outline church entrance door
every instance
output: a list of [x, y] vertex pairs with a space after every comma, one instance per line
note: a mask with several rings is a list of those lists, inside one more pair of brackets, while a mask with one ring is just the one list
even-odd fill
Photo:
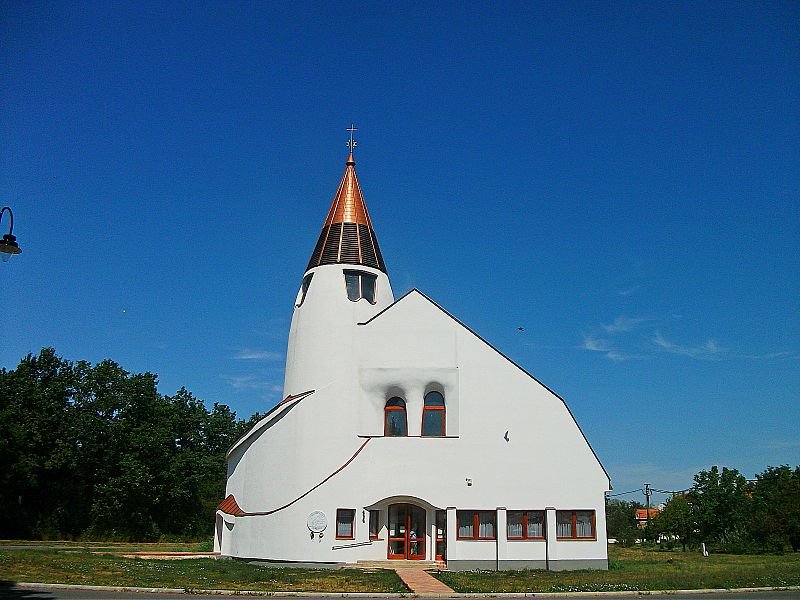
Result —
[[388, 530], [389, 528], [388, 559], [425, 560], [426, 513], [424, 509], [411, 504], [394, 504], [389, 506]]

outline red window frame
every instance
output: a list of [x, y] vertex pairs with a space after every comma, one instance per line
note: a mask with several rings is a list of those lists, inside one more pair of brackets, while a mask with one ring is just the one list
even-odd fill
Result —
[[[388, 399], [384, 409], [384, 436], [391, 437], [406, 437], [408, 434], [408, 423], [406, 405], [405, 400], [399, 397], [395, 397]], [[388, 419], [389, 411], [402, 411], [405, 422], [405, 434], [401, 436], [390, 436], [388, 433]], [[402, 406], [390, 406], [389, 403], [393, 400], [399, 400], [403, 402]]]
[[380, 510], [369, 510], [369, 540], [379, 540], [380, 524]]
[[[557, 510], [556, 521], [558, 523], [558, 514], [571, 513], [571, 526], [572, 536], [557, 536], [557, 539], [562, 540], [596, 540], [596, 510], [580, 510]], [[590, 536], [577, 536], [577, 512], [587, 512], [591, 514], [591, 528], [592, 532]]]
[[[479, 510], [459, 510], [457, 513], [457, 530], [456, 528], [457, 539], [470, 540], [496, 540], [497, 536], [497, 526], [496, 511]], [[480, 514], [489, 514], [492, 516], [493, 526], [493, 537], [480, 537]], [[461, 536], [460, 531], [461, 515], [465, 514], [472, 514], [473, 524], [473, 536]]]
[[[507, 515], [511, 513], [520, 514], [522, 515], [522, 536], [512, 536], [508, 535], [508, 520], [507, 523], [507, 539], [512, 540], [541, 540], [546, 539], [546, 527], [545, 510], [532, 510], [518, 511], [507, 511]], [[542, 535], [538, 536], [533, 536], [528, 534], [528, 514], [539, 514], [542, 520]]]
[[435, 529], [436, 533], [435, 548], [435, 556], [436, 560], [446, 560], [446, 539], [447, 519], [446, 510], [436, 510], [435, 515]]
[[[428, 396], [433, 392], [429, 392], [425, 397], [424, 401], [421, 431], [421, 436], [428, 437], [444, 437], [446, 434], [446, 414], [443, 394], [436, 392], [438, 394], [442, 396], [443, 405], [439, 406], [432, 406], [428, 405]], [[433, 435], [425, 435], [425, 425], [426, 417], [429, 411], [442, 411], [441, 422], [441, 431], [439, 436]]]
[[[336, 518], [336, 539], [354, 539], [355, 521], [355, 509], [337, 509]], [[346, 524], [346, 521], [341, 518], [345, 515], [349, 515], [350, 519], [349, 525], [350, 527], [350, 531], [349, 535], [340, 534], [340, 524]]]

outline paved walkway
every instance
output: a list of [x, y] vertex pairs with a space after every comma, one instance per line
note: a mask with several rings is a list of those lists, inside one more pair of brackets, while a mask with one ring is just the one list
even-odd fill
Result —
[[395, 568], [397, 574], [413, 593], [417, 595], [451, 595], [455, 592], [442, 582], [436, 579], [424, 570], [411, 568]]

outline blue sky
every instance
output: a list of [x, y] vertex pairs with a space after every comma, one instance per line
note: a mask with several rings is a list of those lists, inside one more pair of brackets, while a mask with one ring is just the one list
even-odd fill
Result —
[[714, 464], [734, 466], [750, 476], [770, 465], [800, 463], [800, 315], [800, 216], [797, 191], [800, 187], [800, 4], [789, 2], [627, 3], [397, 3], [1, 2], [0, 27], [0, 203], [11, 205], [23, 254], [0, 266], [4, 295], [0, 365], [12, 369], [23, 355], [49, 345], [69, 359], [114, 359], [131, 372], [156, 371], [163, 394], [184, 386], [206, 401], [227, 403], [242, 417], [267, 409], [280, 399], [285, 348], [293, 299], [345, 163], [346, 126], [358, 124], [357, 169], [397, 297], [416, 286], [565, 398], [621, 492], [639, 488], [647, 481], [662, 489], [688, 488], [693, 474]]

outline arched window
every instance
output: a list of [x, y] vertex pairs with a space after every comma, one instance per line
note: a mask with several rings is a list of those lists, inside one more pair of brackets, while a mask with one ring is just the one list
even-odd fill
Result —
[[443, 395], [436, 391], [432, 391], [425, 395], [422, 423], [422, 436], [445, 436], [445, 403]]
[[407, 436], [406, 404], [404, 400], [398, 397], [393, 397], [386, 402], [385, 409], [385, 419], [384, 436]]

